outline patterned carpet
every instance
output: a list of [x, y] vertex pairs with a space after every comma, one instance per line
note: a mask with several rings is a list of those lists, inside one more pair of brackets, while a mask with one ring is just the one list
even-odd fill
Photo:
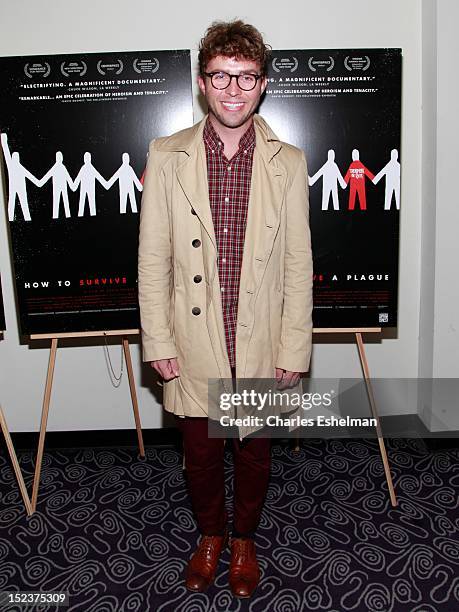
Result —
[[[400, 506], [391, 508], [376, 440], [306, 440], [297, 454], [285, 444], [274, 444], [271, 482], [257, 541], [262, 580], [251, 600], [233, 600], [227, 585], [229, 552], [223, 554], [215, 583], [206, 594], [190, 594], [183, 586], [184, 569], [198, 538], [183, 478], [181, 456], [176, 450], [147, 448], [147, 460], [139, 460], [135, 448], [54, 451], [46, 453], [37, 514], [27, 519], [4, 448], [0, 453], [0, 591], [14, 590], [70, 591], [70, 611], [93, 612], [218, 612], [233, 611], [294, 612], [311, 610], [337, 612], [451, 612], [459, 610], [459, 517], [458, 512], [459, 468], [457, 449], [430, 453], [420, 440], [389, 440], [388, 447]], [[19, 456], [29, 490], [33, 473], [32, 453]], [[231, 500], [232, 455], [227, 451], [227, 493]], [[26, 610], [57, 610], [54, 606], [37, 606]], [[3, 610], [25, 610], [11, 605]]]

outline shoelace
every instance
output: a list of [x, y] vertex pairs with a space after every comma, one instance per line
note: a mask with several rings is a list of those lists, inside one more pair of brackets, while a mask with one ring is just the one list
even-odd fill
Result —
[[205, 536], [204, 536], [200, 544], [199, 549], [199, 554], [204, 558], [208, 557], [211, 552], [213, 547], [213, 543], [211, 537]]
[[246, 542], [242, 541], [236, 543], [235, 546], [235, 553], [240, 561], [241, 563], [245, 563], [248, 559], [249, 555], [249, 552], [250, 542]]

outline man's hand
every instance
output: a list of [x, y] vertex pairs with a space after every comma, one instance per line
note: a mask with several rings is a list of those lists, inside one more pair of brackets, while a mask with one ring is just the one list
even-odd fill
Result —
[[300, 377], [301, 372], [293, 372], [277, 368], [276, 367], [276, 380], [278, 384], [278, 387], [280, 390], [294, 387], [298, 384]]
[[150, 362], [151, 367], [155, 369], [166, 382], [180, 376], [179, 371], [178, 363], [176, 358], [172, 358], [170, 359], [166, 359], [158, 360]]

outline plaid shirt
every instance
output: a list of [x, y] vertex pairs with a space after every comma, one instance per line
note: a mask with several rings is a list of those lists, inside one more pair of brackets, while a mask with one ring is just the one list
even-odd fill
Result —
[[218, 267], [227, 350], [231, 368], [235, 366], [235, 345], [239, 287], [252, 172], [253, 156], [255, 145], [255, 133], [253, 122], [239, 141], [239, 149], [230, 161], [224, 154], [224, 146], [208, 118], [203, 133], [206, 152], [209, 196], [218, 253]]

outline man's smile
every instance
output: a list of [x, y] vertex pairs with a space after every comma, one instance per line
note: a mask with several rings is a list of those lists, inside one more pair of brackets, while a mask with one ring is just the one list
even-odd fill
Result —
[[222, 102], [223, 107], [228, 110], [232, 111], [236, 111], [241, 109], [242, 108], [244, 103], [242, 102]]

